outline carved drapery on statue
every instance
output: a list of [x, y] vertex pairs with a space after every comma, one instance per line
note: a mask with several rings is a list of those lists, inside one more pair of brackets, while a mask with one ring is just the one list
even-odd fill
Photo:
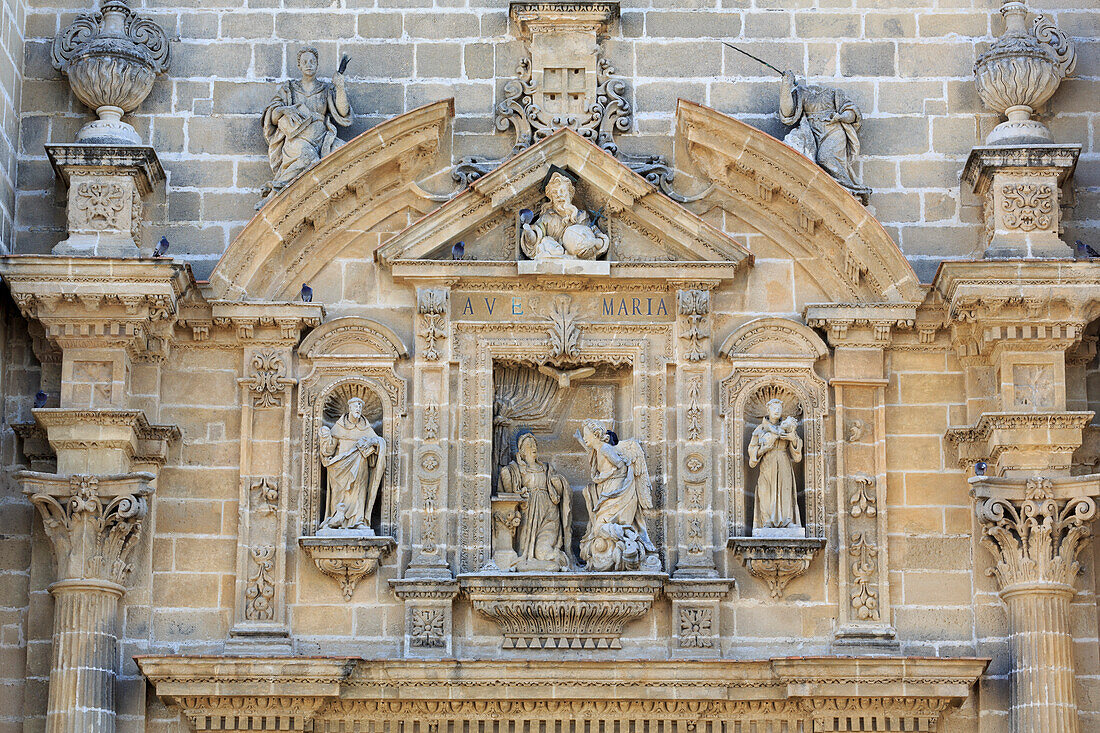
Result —
[[605, 255], [611, 242], [609, 236], [599, 228], [584, 208], [577, 206], [575, 200], [576, 192], [574, 183], [564, 171], [552, 171], [545, 187], [546, 200], [542, 204], [536, 218], [526, 212], [521, 212], [521, 251], [530, 260], [555, 259], [569, 259], [592, 260]]
[[386, 465], [387, 451], [386, 441], [377, 435], [367, 416], [363, 414], [365, 402], [362, 397], [351, 397], [347, 402], [346, 412], [330, 427], [322, 425], [319, 431], [319, 452], [321, 463], [326, 468], [326, 515], [317, 534], [325, 534], [353, 532], [371, 535], [375, 534], [369, 525], [371, 516]]
[[783, 76], [780, 95], [780, 121], [787, 125], [797, 126], [782, 139], [785, 143], [814, 161], [847, 190], [865, 200], [871, 191], [858, 180], [854, 166], [860, 151], [858, 132], [862, 122], [862, 112], [840, 89], [808, 84], [804, 81], [796, 81], [793, 72], [788, 71]]
[[766, 401], [766, 414], [763, 421], [754, 429], [748, 447], [748, 466], [757, 469], [757, 479], [754, 494], [753, 534], [765, 534], [761, 530], [797, 528], [801, 526], [795, 465], [802, 461], [803, 442], [797, 433], [798, 419], [792, 415], [784, 416], [784, 402], [776, 396]]
[[263, 117], [263, 132], [269, 147], [268, 156], [274, 179], [264, 186], [261, 193], [265, 196], [280, 191], [325, 156], [344, 144], [336, 135], [336, 125], [347, 127], [351, 124], [353, 112], [347, 96], [343, 72], [347, 62], [346, 57], [331, 81], [316, 77], [319, 55], [317, 49], [308, 46], [298, 51], [297, 62], [302, 74], [302, 80], [289, 80], [281, 84], [274, 98], [265, 109]]
[[307, 375], [299, 382], [298, 411], [302, 421], [302, 533], [299, 544], [321, 572], [339, 581], [345, 599], [350, 600], [358, 581], [375, 570], [395, 546], [398, 527], [399, 458], [395, 446], [405, 418], [408, 385], [395, 372], [394, 363], [408, 353], [398, 337], [385, 326], [364, 318], [346, 317], [333, 320], [313, 331], [299, 347], [300, 362]]
[[589, 453], [592, 481], [585, 488], [583, 493], [589, 514], [589, 524], [580, 544], [581, 557], [589, 571], [610, 571], [639, 570], [658, 572], [662, 569], [656, 547], [650, 538], [646, 524], [645, 511], [653, 509], [652, 489], [643, 451], [637, 440], [614, 441], [614, 435], [595, 420], [585, 420], [577, 438]]
[[514, 525], [515, 537], [514, 551], [516, 556], [513, 568], [518, 571], [569, 571], [572, 567], [569, 551], [571, 543], [571, 488], [568, 481], [538, 456], [536, 439], [533, 434], [524, 431], [516, 441], [515, 459], [501, 469], [498, 496], [518, 496], [520, 500], [517, 509], [519, 522]]

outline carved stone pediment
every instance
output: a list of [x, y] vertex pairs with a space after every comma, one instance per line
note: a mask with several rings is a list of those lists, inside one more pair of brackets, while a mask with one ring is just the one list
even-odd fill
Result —
[[398, 277], [449, 277], [514, 278], [525, 270], [519, 266], [525, 259], [518, 242], [522, 211], [537, 209], [544, 198], [544, 186], [552, 165], [576, 177], [575, 206], [587, 210], [611, 239], [607, 253], [587, 264], [606, 263], [604, 272], [584, 272], [588, 275], [637, 278], [730, 278], [753, 259], [745, 247], [672, 200], [632, 170], [570, 129], [562, 129], [505, 162], [497, 169], [473, 182], [467, 190], [395, 236], [379, 249], [376, 257]]
[[625, 624], [646, 615], [662, 591], [667, 574], [627, 573], [477, 574], [462, 575], [458, 578], [461, 592], [473, 602], [474, 609], [500, 626], [503, 636], [503, 647], [507, 649], [620, 649], [620, 638]]

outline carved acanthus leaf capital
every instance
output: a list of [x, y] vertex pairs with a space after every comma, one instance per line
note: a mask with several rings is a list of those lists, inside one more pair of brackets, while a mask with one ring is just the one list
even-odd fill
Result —
[[977, 477], [971, 479], [977, 514], [983, 533], [981, 542], [993, 555], [995, 562], [990, 574], [996, 577], [1003, 594], [1040, 584], [1060, 586], [1071, 592], [1080, 567], [1077, 557], [1091, 537], [1091, 524], [1097, 515], [1096, 497], [1100, 492], [1100, 480], [1094, 477], [1005, 479]]
[[43, 519], [44, 527], [56, 554], [58, 580], [98, 581], [111, 587], [120, 589], [131, 568], [129, 557], [140, 538], [141, 524], [148, 511], [147, 497], [154, 492], [149, 483], [155, 476], [150, 473], [133, 473], [119, 476], [99, 477], [91, 475], [66, 476], [25, 471], [16, 475], [23, 483], [23, 491], [38, 509]]

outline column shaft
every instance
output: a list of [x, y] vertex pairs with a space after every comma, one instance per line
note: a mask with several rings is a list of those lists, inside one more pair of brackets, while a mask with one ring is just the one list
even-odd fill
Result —
[[1011, 702], [1012, 732], [1019, 733], [1042, 731], [1049, 733], [1077, 733], [1078, 729], [1072, 638], [1069, 629], [1069, 605], [1074, 589], [1058, 584], [1041, 584], [1021, 589], [1010, 589], [1002, 593], [1008, 609], [1013, 657]]
[[49, 588], [55, 600], [52, 665], [50, 677], [46, 732], [51, 733], [114, 733], [116, 714], [114, 696], [117, 656], [117, 623], [118, 603], [124, 589], [115, 583], [77, 580], [57, 582]]

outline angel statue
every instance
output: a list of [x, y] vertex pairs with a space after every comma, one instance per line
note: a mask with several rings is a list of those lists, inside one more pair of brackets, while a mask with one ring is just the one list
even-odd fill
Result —
[[261, 194], [266, 197], [283, 189], [322, 158], [345, 143], [336, 136], [336, 126], [350, 126], [353, 114], [346, 91], [344, 72], [350, 59], [347, 55], [343, 55], [339, 68], [330, 81], [317, 77], [319, 55], [317, 49], [308, 46], [297, 53], [297, 63], [302, 75], [301, 81], [288, 80], [280, 86], [276, 95], [263, 112], [263, 133], [269, 147], [269, 160], [274, 179], [263, 187]]
[[650, 477], [641, 446], [636, 440], [616, 441], [611, 433], [597, 421], [589, 419], [584, 421], [576, 437], [589, 454], [592, 479], [583, 492], [589, 515], [588, 527], [580, 542], [580, 556], [589, 571], [634, 571], [661, 572], [661, 565], [657, 551], [648, 534], [644, 512], [653, 508]]
[[347, 403], [347, 412], [330, 428], [322, 426], [320, 430], [319, 451], [322, 465], [327, 469], [327, 517], [322, 521], [318, 534], [352, 534], [373, 536], [374, 532], [369, 525], [371, 515], [379, 490], [385, 466], [386, 441], [375, 433], [367, 417], [363, 414], [364, 400], [353, 396]]
[[797, 487], [794, 465], [802, 460], [803, 441], [797, 434], [798, 419], [793, 416], [783, 417], [783, 400], [774, 397], [766, 403], [767, 414], [765, 420], [753, 430], [748, 449], [748, 461], [750, 468], [759, 467], [755, 496], [753, 530], [780, 528], [800, 528], [801, 524], [797, 496]]
[[598, 228], [594, 221], [590, 221], [589, 212], [573, 204], [575, 188], [571, 179], [561, 171], [551, 173], [545, 188], [546, 199], [537, 217], [527, 209], [521, 212], [522, 233], [521, 238], [521, 248], [527, 259], [570, 259], [593, 260], [607, 252], [610, 242], [609, 236]]
[[854, 171], [854, 164], [860, 150], [860, 142], [857, 134], [862, 122], [862, 112], [841, 90], [797, 81], [793, 71], [787, 71], [782, 76], [780, 95], [780, 121], [787, 125], [796, 125], [782, 141], [815, 162], [841, 185], [857, 196], [865, 196], [871, 192], [858, 180]]
[[516, 549], [518, 560], [514, 569], [518, 571], [569, 571], [571, 566], [568, 550], [571, 543], [571, 488], [567, 480], [546, 463], [539, 460], [536, 439], [530, 432], [524, 432], [518, 437], [514, 461], [502, 468], [500, 475], [500, 492], [520, 495], [524, 500], [520, 505], [520, 519]]

